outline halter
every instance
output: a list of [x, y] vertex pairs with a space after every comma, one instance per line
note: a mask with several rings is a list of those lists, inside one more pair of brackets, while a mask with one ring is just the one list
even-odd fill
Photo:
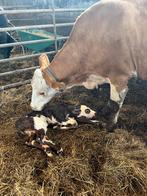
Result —
[[47, 70], [48, 75], [51, 76], [51, 77], [54, 81], [59, 82], [59, 80], [56, 75], [53, 71], [48, 65], [45, 69], [46, 72]]

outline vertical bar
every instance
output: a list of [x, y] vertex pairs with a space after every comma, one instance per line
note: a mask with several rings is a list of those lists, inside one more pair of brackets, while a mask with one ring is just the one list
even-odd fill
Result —
[[53, 14], [52, 12], [53, 21], [54, 29], [55, 43], [55, 51], [58, 52], [57, 41], [57, 36], [56, 23], [55, 9], [55, 7], [54, 0], [52, 0], [52, 6]]

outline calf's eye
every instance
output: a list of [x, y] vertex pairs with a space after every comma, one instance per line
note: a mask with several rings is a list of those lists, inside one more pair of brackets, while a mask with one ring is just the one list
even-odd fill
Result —
[[85, 113], [88, 114], [90, 113], [90, 109], [85, 109]]

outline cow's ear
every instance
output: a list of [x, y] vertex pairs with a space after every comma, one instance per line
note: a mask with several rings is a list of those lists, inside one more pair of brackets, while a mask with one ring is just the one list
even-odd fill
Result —
[[47, 68], [50, 64], [50, 62], [47, 55], [45, 54], [41, 54], [39, 58], [39, 65], [41, 70], [43, 70]]

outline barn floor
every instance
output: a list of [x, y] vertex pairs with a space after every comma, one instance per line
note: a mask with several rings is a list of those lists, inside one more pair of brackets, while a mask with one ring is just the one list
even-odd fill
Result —
[[[91, 125], [83, 125], [77, 129], [65, 131], [50, 131], [50, 138], [56, 142], [60, 142], [64, 150], [64, 157], [56, 157], [52, 160], [47, 160], [46, 156], [38, 149], [28, 147], [24, 145], [22, 140], [16, 135], [15, 122], [21, 116], [30, 110], [29, 105], [31, 93], [31, 89], [29, 85], [16, 89], [12, 89], [1, 94], [0, 101], [1, 105], [0, 116], [1, 120], [0, 129], [0, 195], [25, 195], [30, 196], [35, 195], [49, 195], [53, 196], [62, 195], [66, 196], [75, 195], [81, 196], [106, 195], [117, 195], [121, 196], [128, 195], [147, 195], [147, 150], [146, 146], [147, 142], [147, 84], [137, 80], [137, 84], [129, 83], [132, 88], [127, 97], [124, 105], [121, 111], [118, 126], [113, 133], [109, 133], [105, 130]], [[64, 98], [73, 101], [72, 93], [67, 93], [69, 94]]]

